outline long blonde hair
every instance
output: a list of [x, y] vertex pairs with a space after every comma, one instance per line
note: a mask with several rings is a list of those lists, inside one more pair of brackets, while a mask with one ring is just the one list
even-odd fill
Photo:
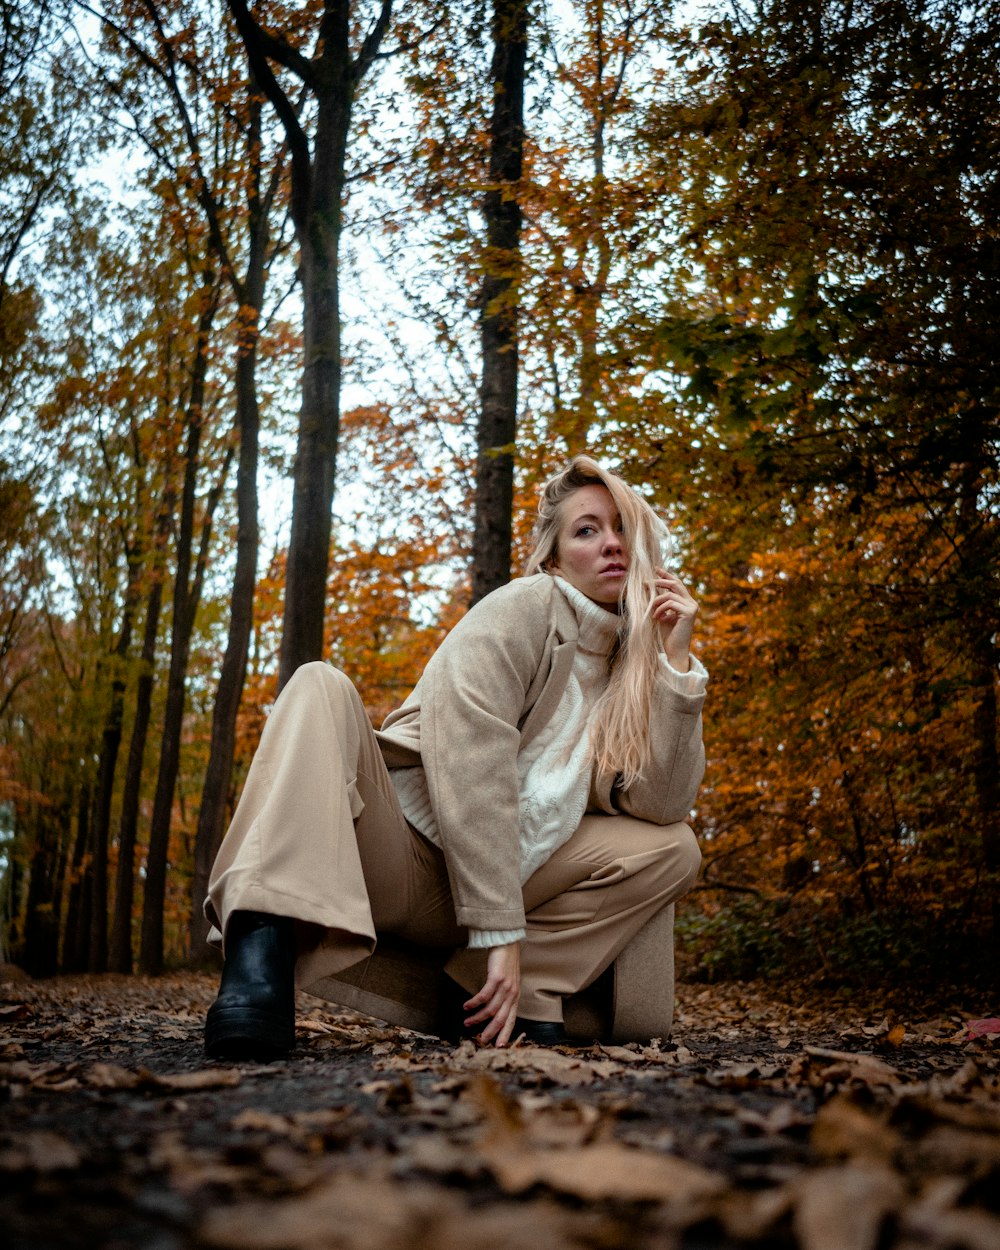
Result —
[[615, 473], [605, 469], [589, 456], [579, 455], [544, 484], [539, 495], [538, 514], [533, 533], [533, 550], [525, 565], [525, 574], [555, 571], [558, 564], [558, 537], [566, 501], [581, 487], [600, 484], [609, 491], [620, 517], [629, 561], [620, 601], [621, 617], [618, 646], [612, 654], [610, 680], [595, 709], [591, 723], [590, 752], [599, 773], [619, 774], [625, 788], [640, 778], [648, 764], [652, 748], [649, 729], [654, 688], [661, 661], [660, 633], [650, 614], [658, 568], [662, 567], [672, 550], [666, 525], [649, 505]]

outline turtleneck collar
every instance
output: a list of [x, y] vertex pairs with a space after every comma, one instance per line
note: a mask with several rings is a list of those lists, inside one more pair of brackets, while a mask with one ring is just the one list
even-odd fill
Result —
[[622, 617], [592, 601], [559, 575], [552, 574], [554, 580], [572, 608], [577, 619], [579, 628], [579, 646], [586, 651], [607, 655], [617, 636], [622, 622]]

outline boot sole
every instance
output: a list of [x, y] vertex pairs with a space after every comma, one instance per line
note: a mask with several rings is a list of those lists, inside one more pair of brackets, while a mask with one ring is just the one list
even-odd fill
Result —
[[277, 1014], [256, 1008], [235, 1006], [217, 1008], [213, 1006], [207, 1014], [205, 1030], [205, 1052], [211, 1058], [268, 1061], [283, 1057], [291, 1051], [295, 1038], [294, 1021]]

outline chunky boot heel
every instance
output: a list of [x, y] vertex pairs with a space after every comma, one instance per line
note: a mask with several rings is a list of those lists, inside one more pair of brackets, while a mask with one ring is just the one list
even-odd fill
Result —
[[226, 934], [226, 955], [218, 998], [206, 1014], [205, 1047], [207, 1056], [217, 1059], [270, 1061], [287, 1055], [294, 1045], [294, 990], [295, 946], [294, 923], [291, 918], [239, 910], [230, 917]]

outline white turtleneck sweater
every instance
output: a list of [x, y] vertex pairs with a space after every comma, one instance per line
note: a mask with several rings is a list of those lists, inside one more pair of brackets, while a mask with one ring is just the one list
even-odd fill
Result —
[[[610, 680], [608, 660], [621, 621], [618, 615], [594, 603], [561, 577], [553, 579], [574, 610], [579, 626], [579, 638], [571, 672], [557, 709], [542, 730], [520, 751], [517, 759], [520, 797], [520, 849], [522, 885], [573, 834], [584, 815], [590, 790], [589, 723], [594, 707]], [[418, 766], [389, 770], [405, 818], [428, 840], [440, 847], [440, 834], [431, 804], [424, 770]], [[682, 675], [662, 656], [663, 676], [677, 692], [696, 696], [704, 690], [708, 676], [703, 666], [692, 656], [690, 672]], [[469, 930], [469, 947], [490, 948], [524, 939], [525, 929], [505, 931]]]

